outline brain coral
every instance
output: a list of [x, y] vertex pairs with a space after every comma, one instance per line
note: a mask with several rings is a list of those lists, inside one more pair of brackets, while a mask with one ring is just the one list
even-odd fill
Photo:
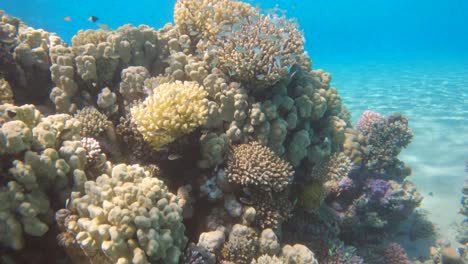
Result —
[[178, 263], [179, 256], [187, 241], [184, 232], [185, 228], [182, 222], [182, 210], [177, 203], [178, 198], [167, 190], [166, 186], [158, 178], [152, 177], [150, 173], [138, 165], [119, 164], [113, 167], [111, 176], [104, 174], [100, 176], [94, 181], [85, 182], [84, 194], [73, 192], [71, 205], [72, 217], [65, 221], [65, 229], [67, 233], [72, 235], [78, 244], [87, 256], [94, 256], [98, 254], [103, 254], [114, 263], [146, 263], [158, 261], [165, 263]]
[[131, 109], [132, 121], [143, 136], [145, 140], [151, 144], [155, 149], [159, 149], [165, 145], [172, 142], [176, 139], [185, 134], [189, 133], [206, 122], [208, 111], [206, 98], [207, 93], [197, 82], [184, 82], [176, 81], [172, 83], [165, 83], [154, 89], [153, 95], [149, 96], [145, 101], [135, 106]]
[[291, 183], [294, 171], [291, 165], [287, 162], [283, 160], [267, 147], [260, 144], [260, 143], [255, 142], [247, 144], [241, 144], [233, 147], [232, 152], [228, 161], [226, 171], [226, 175], [228, 180], [243, 186], [260, 188], [266, 191], [271, 190], [280, 191], [286, 188]]

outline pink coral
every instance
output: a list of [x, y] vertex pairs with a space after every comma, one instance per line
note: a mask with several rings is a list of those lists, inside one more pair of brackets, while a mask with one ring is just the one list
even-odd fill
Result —
[[356, 127], [359, 131], [365, 135], [369, 133], [373, 124], [380, 121], [385, 121], [385, 117], [378, 113], [369, 111], [365, 111], [358, 122]]
[[411, 263], [404, 249], [399, 244], [395, 243], [391, 243], [384, 251], [385, 262], [388, 264], [409, 264]]

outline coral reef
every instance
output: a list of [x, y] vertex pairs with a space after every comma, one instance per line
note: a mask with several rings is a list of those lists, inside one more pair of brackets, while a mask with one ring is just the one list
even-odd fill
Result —
[[[159, 30], [143, 25], [137, 27], [125, 25], [115, 30], [80, 30], [73, 38], [70, 47], [53, 34], [28, 27], [19, 20], [0, 12], [0, 224], [0, 253], [5, 260], [21, 263], [34, 252], [49, 250], [64, 255], [67, 263], [344, 263], [391, 259], [397, 252], [383, 254], [384, 236], [398, 230], [399, 223], [412, 215], [423, 199], [407, 178], [412, 170], [397, 158], [401, 150], [409, 144], [413, 136], [406, 118], [399, 113], [387, 117], [366, 111], [356, 127], [352, 128], [349, 111], [343, 105], [337, 89], [330, 85], [332, 75], [320, 69], [312, 69], [310, 59], [304, 49], [304, 37], [296, 22], [276, 12], [264, 13], [248, 4], [232, 0], [177, 0], [174, 12], [175, 25], [168, 24]], [[415, 221], [409, 237], [414, 240], [428, 236], [430, 224], [414, 216]], [[374, 243], [377, 249], [366, 251]], [[63, 261], [46, 259], [46, 263]]]
[[405, 251], [399, 244], [395, 243], [391, 243], [384, 251], [385, 261], [385, 263], [392, 264], [409, 264], [411, 263]]

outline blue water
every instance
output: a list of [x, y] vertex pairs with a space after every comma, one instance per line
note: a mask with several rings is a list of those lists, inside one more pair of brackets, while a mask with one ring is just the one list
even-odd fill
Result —
[[[364, 0], [358, 1], [344, 0], [292, 1], [246, 1], [254, 4], [259, 3], [262, 9], [274, 8], [276, 4], [287, 12], [287, 16], [297, 18], [306, 37], [306, 48], [314, 62], [313, 68], [321, 68], [332, 73], [334, 84], [352, 113], [354, 123], [365, 109], [386, 114], [398, 111], [409, 117], [411, 126], [415, 135], [413, 143], [402, 154], [401, 159], [413, 167], [412, 179], [425, 197], [422, 207], [430, 210], [432, 219], [449, 239], [453, 239], [451, 225], [459, 220], [458, 212], [461, 187], [466, 174], [463, 170], [464, 160], [468, 159], [468, 68], [468, 0], [437, 1], [433, 0]], [[55, 32], [68, 42], [78, 29], [97, 29], [100, 22], [114, 29], [125, 23], [146, 24], [158, 28], [171, 21], [174, 0], [105, 1], [77, 0], [62, 1], [54, 0], [2, 0], [0, 8], [21, 19], [31, 26]], [[100, 18], [96, 24], [86, 21], [91, 14]], [[72, 22], [63, 21], [63, 16], [72, 16]], [[434, 196], [425, 195], [433, 191]]]
[[[458, 57], [463, 56], [464, 62], [468, 61], [468, 17], [465, 13], [468, 9], [468, 2], [464, 0], [437, 1], [433, 0], [362, 0], [358, 1], [348, 0], [339, 0], [301, 1], [297, 0], [281, 1], [248, 1], [254, 5], [258, 4], [263, 9], [273, 8], [278, 4], [279, 8], [286, 10], [288, 17], [297, 17], [306, 37], [306, 48], [318, 66], [323, 67], [333, 61], [349, 61], [376, 59], [435, 58]], [[152, 0], [126, 1], [60, 0], [2, 0], [0, 7], [21, 18], [31, 26], [44, 28], [48, 31], [56, 32], [66, 40], [70, 40], [78, 29], [97, 28], [97, 25], [86, 21], [89, 16], [94, 15], [100, 18], [97, 23], [102, 23], [114, 28], [126, 23], [145, 24], [158, 28], [172, 20], [172, 11], [175, 0], [156, 1]], [[63, 16], [72, 16], [72, 22], [64, 22]]]

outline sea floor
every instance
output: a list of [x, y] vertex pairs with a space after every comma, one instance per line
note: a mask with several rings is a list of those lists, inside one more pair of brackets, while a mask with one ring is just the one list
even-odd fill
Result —
[[[464, 180], [468, 178], [468, 172], [464, 171], [464, 161], [468, 159], [468, 62], [460, 59], [448, 60], [427, 60], [420, 61], [405, 61], [378, 63], [354, 61], [350, 63], [330, 64], [323, 69], [333, 74], [332, 84], [337, 88], [346, 105], [352, 113], [353, 124], [356, 123], [363, 111], [370, 110], [386, 115], [395, 112], [400, 112], [409, 118], [409, 124], [413, 131], [414, 138], [410, 146], [400, 154], [400, 159], [413, 168], [411, 179], [424, 198], [421, 208], [429, 211], [429, 219], [435, 223], [441, 238], [449, 239], [453, 245], [457, 245], [455, 237], [456, 233], [455, 225], [462, 220], [462, 216], [458, 213], [460, 206], [461, 192]], [[414, 248], [407, 248], [410, 255]]]

